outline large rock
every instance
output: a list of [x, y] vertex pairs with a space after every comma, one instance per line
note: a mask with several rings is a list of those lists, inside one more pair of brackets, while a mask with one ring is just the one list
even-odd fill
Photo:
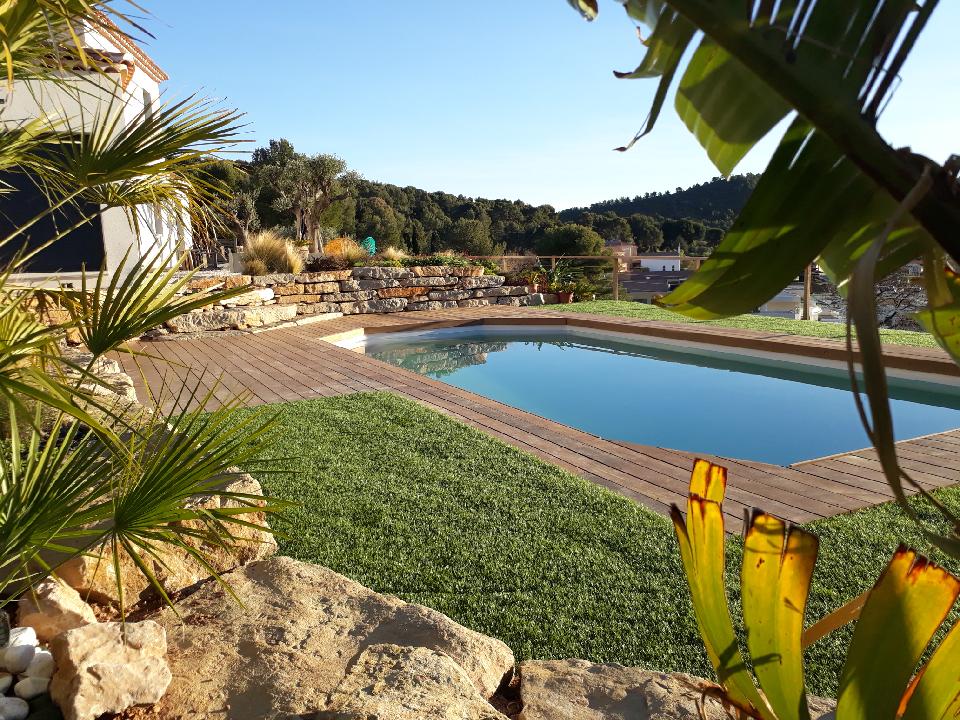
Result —
[[387, 299], [380, 299], [357, 303], [357, 312], [362, 313], [382, 313], [399, 312], [404, 310], [408, 301], [403, 298], [391, 298]]
[[[716, 699], [704, 697], [703, 689], [714, 684], [696, 677], [679, 673], [667, 674], [612, 664], [601, 665], [575, 660], [527, 661], [520, 665], [520, 690], [523, 709], [517, 720], [728, 720], [731, 716]], [[810, 701], [812, 717], [820, 717], [832, 710], [833, 702], [811, 697]]]
[[98, 622], [91, 607], [85, 603], [78, 592], [67, 584], [53, 579], [49, 579], [39, 584], [19, 601], [18, 614], [18, 625], [32, 627], [35, 631], [38, 639], [47, 643], [62, 632]]
[[323, 710], [331, 693], [342, 684], [348, 670], [368, 647], [385, 644], [424, 648], [447, 654], [464, 672], [482, 697], [490, 697], [513, 664], [513, 655], [504, 643], [462, 627], [438, 612], [377, 593], [326, 568], [310, 565], [280, 556], [246, 565], [223, 577], [243, 603], [236, 603], [218, 584], [210, 583], [178, 604], [179, 617], [167, 608], [157, 619], [167, 629], [170, 640], [169, 661], [175, 678], [156, 711], [164, 718], [220, 717], [238, 720], [289, 717]]
[[462, 279], [462, 287], [465, 289], [475, 289], [495, 287], [503, 285], [506, 277], [495, 275], [482, 275], [478, 277], [470, 277]]
[[472, 291], [458, 290], [442, 290], [438, 291], [433, 291], [429, 292], [428, 296], [431, 301], [455, 301], [465, 299], [472, 297]]
[[266, 288], [256, 288], [250, 291], [219, 301], [220, 305], [228, 307], [258, 305], [268, 302], [274, 299], [275, 293], [273, 288], [268, 287]]
[[50, 645], [56, 667], [49, 689], [51, 696], [60, 708], [66, 720], [93, 720], [104, 713], [116, 713], [135, 705], [156, 703], [168, 687], [172, 676], [166, 662], [166, 635], [164, 629], [153, 621], [135, 623], [101, 623], [70, 630], [56, 637]]
[[461, 667], [445, 654], [421, 647], [402, 647], [394, 645], [374, 645], [363, 651], [332, 695], [327, 709], [316, 715], [317, 720], [439, 720], [508, 720], [484, 699]]
[[[99, 602], [119, 604], [120, 600], [114, 563], [107, 547], [70, 560], [57, 570], [58, 576], [85, 598]], [[240, 525], [232, 525], [228, 528], [235, 539], [230, 549], [191, 538], [189, 542], [199, 549], [218, 572], [223, 572], [252, 561], [268, 557], [276, 552], [276, 541], [266, 529], [257, 529]], [[169, 594], [193, 585], [210, 576], [209, 571], [186, 552], [167, 550], [160, 559], [143, 555], [161, 586]], [[156, 590], [130, 557], [124, 553], [120, 558], [120, 567], [125, 603], [129, 605], [155, 596]], [[237, 479], [225, 486], [224, 491], [248, 495], [263, 495], [258, 481], [242, 472]], [[190, 505], [195, 508], [236, 507], [241, 502], [216, 496], [202, 499]], [[262, 511], [241, 515], [242, 520], [266, 527], [266, 517]], [[195, 520], [183, 525], [197, 525]]]
[[413, 273], [410, 269], [393, 267], [355, 267], [352, 271], [352, 278], [358, 280], [363, 280], [398, 279], [413, 278]]
[[260, 327], [291, 319], [296, 316], [296, 305], [268, 305], [266, 306], [239, 308], [208, 308], [187, 313], [168, 320], [164, 325], [168, 330], [178, 333], [186, 333], [230, 329], [245, 329], [251, 327]]

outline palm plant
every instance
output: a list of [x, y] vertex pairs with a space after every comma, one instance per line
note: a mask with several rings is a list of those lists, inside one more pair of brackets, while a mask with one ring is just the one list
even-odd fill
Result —
[[[0, 247], [20, 248], [0, 274], [0, 404], [7, 423], [0, 464], [0, 605], [77, 554], [105, 546], [117, 564], [125, 553], [163, 593], [145, 559], [163, 563], [164, 553], [174, 547], [214, 572], [201, 547], [229, 547], [237, 529], [251, 524], [243, 516], [277, 507], [260, 507], [258, 498], [223, 491], [238, 464], [250, 464], [266, 443], [270, 422], [236, 419], [231, 402], [214, 412], [203, 412], [207, 399], [196, 387], [180, 390], [191, 410], [164, 417], [156, 408], [131, 416], [124, 405], [97, 391], [96, 364], [112, 352], [135, 353], [128, 342], [173, 316], [244, 291], [240, 288], [195, 298], [179, 294], [191, 277], [174, 274], [181, 258], [156, 254], [124, 262], [112, 277], [84, 273], [79, 290], [19, 287], [13, 279], [39, 250], [63, 241], [77, 225], [58, 229], [28, 252], [23, 241], [26, 232], [63, 207], [72, 207], [86, 223], [107, 207], [124, 208], [135, 226], [138, 206], [149, 204], [174, 218], [212, 216], [223, 201], [220, 185], [202, 169], [211, 156], [236, 139], [238, 115], [196, 98], [168, 103], [121, 124], [124, 95], [120, 82], [115, 87], [88, 118], [49, 117], [0, 125], [0, 172], [27, 175], [50, 201], [44, 210], [0, 239]], [[7, 79], [13, 92], [30, 92], [33, 82], [51, 82], [81, 102], [103, 73], [80, 41], [82, 27], [109, 27], [115, 34], [128, 17], [110, 0], [37, 0], [0, 4], [0, 36]], [[42, 295], [69, 309], [69, 319], [56, 323], [41, 323], [34, 310]], [[77, 333], [89, 353], [81, 363], [63, 354], [67, 333]], [[186, 501], [200, 496], [229, 499], [213, 509]], [[2, 185], [0, 192], [14, 193], [13, 185]]]
[[[869, 409], [855, 396], [867, 431], [877, 451], [886, 477], [902, 507], [920, 524], [931, 543], [960, 558], [960, 519], [913, 480], [897, 459], [876, 317], [873, 283], [915, 258], [923, 257], [928, 306], [916, 317], [956, 359], [960, 361], [960, 285], [953, 271], [960, 269], [960, 158], [953, 156], [940, 163], [908, 150], [891, 148], [875, 127], [896, 86], [899, 72], [938, 4], [936, 0], [785, 0], [620, 0], [630, 17], [646, 28], [644, 57], [634, 71], [617, 73], [620, 78], [659, 78], [650, 114], [626, 149], [654, 127], [675, 77], [680, 76], [673, 105], [720, 172], [729, 175], [748, 151], [783, 119], [791, 121], [745, 208], [721, 243], [693, 277], [662, 299], [661, 305], [693, 318], [706, 319], [753, 311], [782, 289], [815, 261], [849, 298], [849, 346], [855, 328]], [[924, 495], [954, 530], [946, 535], [918, 516], [906, 501], [905, 485]], [[599, 12], [597, 0], [567, 0], [590, 20]]]
[[804, 677], [802, 649], [849, 621], [857, 622], [841, 676], [835, 717], [839, 720], [951, 718], [960, 710], [960, 684], [956, 659], [960, 650], [960, 622], [948, 631], [918, 672], [917, 666], [960, 594], [960, 579], [913, 552], [900, 547], [872, 589], [859, 598], [853, 610], [848, 605], [804, 629], [805, 609], [818, 552], [818, 540], [813, 534], [760, 511], [753, 511], [744, 539], [741, 581], [742, 612], [752, 674], [740, 648], [726, 597], [724, 577], [725, 533], [722, 506], [726, 483], [726, 469], [698, 459], [691, 476], [685, 519], [676, 505], [670, 510], [700, 632], [720, 686], [703, 689], [741, 716], [766, 720], [810, 720]]

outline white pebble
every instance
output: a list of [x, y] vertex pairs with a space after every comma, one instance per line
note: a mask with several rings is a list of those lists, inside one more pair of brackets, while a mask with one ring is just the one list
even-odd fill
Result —
[[25, 700], [15, 697], [0, 697], [0, 717], [3, 720], [25, 720], [30, 712], [30, 706]]
[[50, 678], [28, 677], [18, 682], [14, 687], [14, 694], [18, 697], [27, 700], [31, 699], [47, 692], [50, 681]]
[[10, 632], [10, 640], [8, 646], [25, 646], [23, 645], [37, 646], [38, 642], [36, 632], [34, 628], [29, 626], [12, 628]]
[[37, 650], [29, 665], [24, 672], [23, 675], [27, 677], [42, 678], [51, 678], [54, 670], [54, 661], [51, 653], [46, 650]]
[[5, 673], [0, 673], [0, 695], [4, 694], [8, 691], [11, 686], [13, 681], [13, 677], [9, 674]]
[[7, 647], [4, 653], [4, 666], [10, 673], [19, 674], [24, 672], [30, 664], [33, 659], [36, 649], [33, 645], [18, 645]]

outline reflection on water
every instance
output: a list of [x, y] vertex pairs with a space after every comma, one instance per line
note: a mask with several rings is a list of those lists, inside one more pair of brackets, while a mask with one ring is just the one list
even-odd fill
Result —
[[[364, 352], [389, 363], [606, 438], [703, 453], [785, 464], [865, 447], [869, 442], [859, 420], [844, 370], [771, 362], [762, 358], [706, 355], [675, 347], [656, 346], [636, 341], [543, 329], [523, 333], [487, 327], [453, 333], [445, 331], [414, 335], [400, 333], [371, 336]], [[960, 397], [955, 389], [940, 384], [927, 386], [892, 382], [890, 394], [898, 440], [960, 427]]]
[[438, 343], [403, 345], [382, 348], [373, 353], [378, 359], [419, 374], [437, 378], [445, 377], [462, 368], [486, 364], [490, 353], [502, 352], [508, 348], [508, 342], [451, 342], [449, 343]]

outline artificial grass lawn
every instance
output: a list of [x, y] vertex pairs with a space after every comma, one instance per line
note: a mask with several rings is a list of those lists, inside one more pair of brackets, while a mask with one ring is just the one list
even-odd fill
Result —
[[[375, 589], [435, 608], [467, 626], [506, 641], [519, 659], [572, 657], [712, 676], [696, 630], [671, 525], [666, 518], [413, 402], [385, 393], [370, 393], [262, 407], [242, 412], [276, 413], [279, 426], [270, 450], [272, 474], [258, 474], [268, 494], [298, 503], [270, 522], [287, 537], [279, 541], [281, 553], [329, 567]], [[897, 508], [885, 506], [815, 524], [823, 545], [813, 588], [811, 617], [817, 617], [870, 585], [900, 541], [923, 546], [914, 528]], [[820, 695], [834, 693], [848, 633], [839, 633], [808, 651], [809, 688]], [[737, 542], [731, 541], [729, 576], [739, 573]], [[948, 490], [941, 497], [960, 513], [960, 492]]]
[[[614, 301], [592, 301], [550, 306], [551, 311], [598, 314], [669, 322], [700, 323], [704, 324], [822, 338], [846, 340], [846, 324], [798, 320], [751, 315], [743, 315], [720, 320], [703, 321], [691, 320], [679, 314], [651, 305], [636, 302]], [[881, 339], [884, 343], [925, 347], [939, 347], [932, 335], [922, 332], [880, 329]]]

